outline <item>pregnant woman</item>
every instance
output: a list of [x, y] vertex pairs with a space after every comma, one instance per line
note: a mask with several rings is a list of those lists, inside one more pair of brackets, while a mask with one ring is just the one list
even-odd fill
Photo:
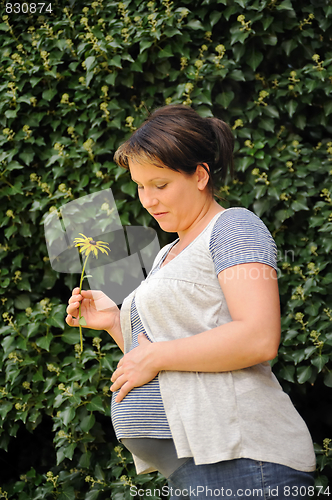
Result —
[[102, 292], [73, 290], [67, 310], [67, 325], [77, 326], [79, 302], [88, 328], [106, 329], [124, 353], [112, 377], [112, 419], [117, 438], [132, 452], [138, 474], [159, 470], [177, 494], [171, 498], [211, 498], [211, 490], [229, 498], [256, 497], [285, 499], [312, 496], [315, 459], [312, 441], [306, 425], [273, 375], [269, 363], [277, 354], [280, 337], [280, 314], [277, 278], [276, 245], [266, 226], [254, 213], [242, 207], [224, 208], [214, 199], [214, 182], [225, 179], [228, 169], [232, 167], [233, 139], [229, 126], [217, 118], [201, 118], [190, 106], [168, 105], [154, 112], [115, 153], [115, 161], [130, 172], [132, 180], [137, 183], [140, 202], [165, 232], [177, 233], [178, 238], [160, 251], [148, 276], [124, 301], [120, 310]]

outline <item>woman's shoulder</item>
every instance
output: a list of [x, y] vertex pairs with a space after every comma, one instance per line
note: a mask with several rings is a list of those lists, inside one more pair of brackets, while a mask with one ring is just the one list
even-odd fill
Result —
[[221, 211], [218, 218], [217, 219], [217, 223], [220, 219], [221, 222], [223, 219], [234, 220], [250, 220], [259, 221], [263, 222], [261, 220], [255, 213], [244, 207], [230, 207]]
[[247, 232], [254, 232], [252, 233], [263, 231], [270, 234], [270, 232], [264, 222], [254, 213], [248, 209], [243, 207], [232, 207], [222, 211], [217, 219], [214, 224], [212, 230], [212, 235], [217, 233], [224, 232], [228, 233], [230, 231], [235, 233], [244, 231]]
[[213, 260], [217, 266], [219, 272], [227, 267], [248, 262], [259, 262], [266, 263], [277, 270], [277, 248], [274, 240], [268, 228], [260, 218], [248, 209], [241, 207], [235, 207], [222, 212], [215, 223], [210, 236], [209, 249]]

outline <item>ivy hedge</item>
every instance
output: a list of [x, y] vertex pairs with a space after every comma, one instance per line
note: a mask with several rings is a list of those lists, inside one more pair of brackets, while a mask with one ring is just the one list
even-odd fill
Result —
[[[64, 323], [65, 309], [72, 287], [78, 284], [78, 275], [59, 274], [50, 267], [43, 229], [45, 220], [68, 201], [111, 187], [123, 225], [157, 226], [140, 205], [128, 174], [113, 163], [114, 151], [154, 108], [171, 103], [186, 103], [205, 116], [218, 116], [230, 124], [236, 138], [236, 176], [220, 188], [224, 206], [244, 206], [254, 211], [269, 226], [279, 248], [279, 281], [282, 311], [282, 341], [278, 357], [272, 362], [275, 374], [310, 427], [317, 453], [316, 492], [328, 494], [332, 457], [331, 365], [332, 353], [332, 181], [332, 5], [330, 0], [163, 0], [159, 2], [140, 0], [79, 2], [74, 0], [54, 0], [45, 4], [1, 1], [2, 17], [0, 24], [0, 263], [1, 356], [0, 361], [0, 439], [1, 477], [0, 498], [24, 500], [119, 499], [134, 498], [132, 487], [161, 488], [165, 480], [157, 473], [136, 477], [131, 457], [117, 442], [110, 421], [110, 376], [121, 354], [105, 332], [85, 331], [84, 354], [79, 354], [79, 334]], [[162, 245], [175, 236], [159, 234]]]

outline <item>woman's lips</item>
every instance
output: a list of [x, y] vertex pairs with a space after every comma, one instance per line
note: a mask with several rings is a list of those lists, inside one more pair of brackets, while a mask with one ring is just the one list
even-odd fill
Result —
[[161, 212], [152, 214], [154, 216], [152, 217], [158, 218], [162, 217], [168, 213], [169, 212]]

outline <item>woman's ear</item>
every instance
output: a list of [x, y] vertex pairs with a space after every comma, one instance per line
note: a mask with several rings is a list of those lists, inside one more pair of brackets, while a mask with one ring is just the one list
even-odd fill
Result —
[[197, 179], [198, 183], [198, 187], [200, 190], [204, 190], [208, 183], [210, 178], [210, 169], [208, 163], [205, 163], [197, 165], [196, 170]]

